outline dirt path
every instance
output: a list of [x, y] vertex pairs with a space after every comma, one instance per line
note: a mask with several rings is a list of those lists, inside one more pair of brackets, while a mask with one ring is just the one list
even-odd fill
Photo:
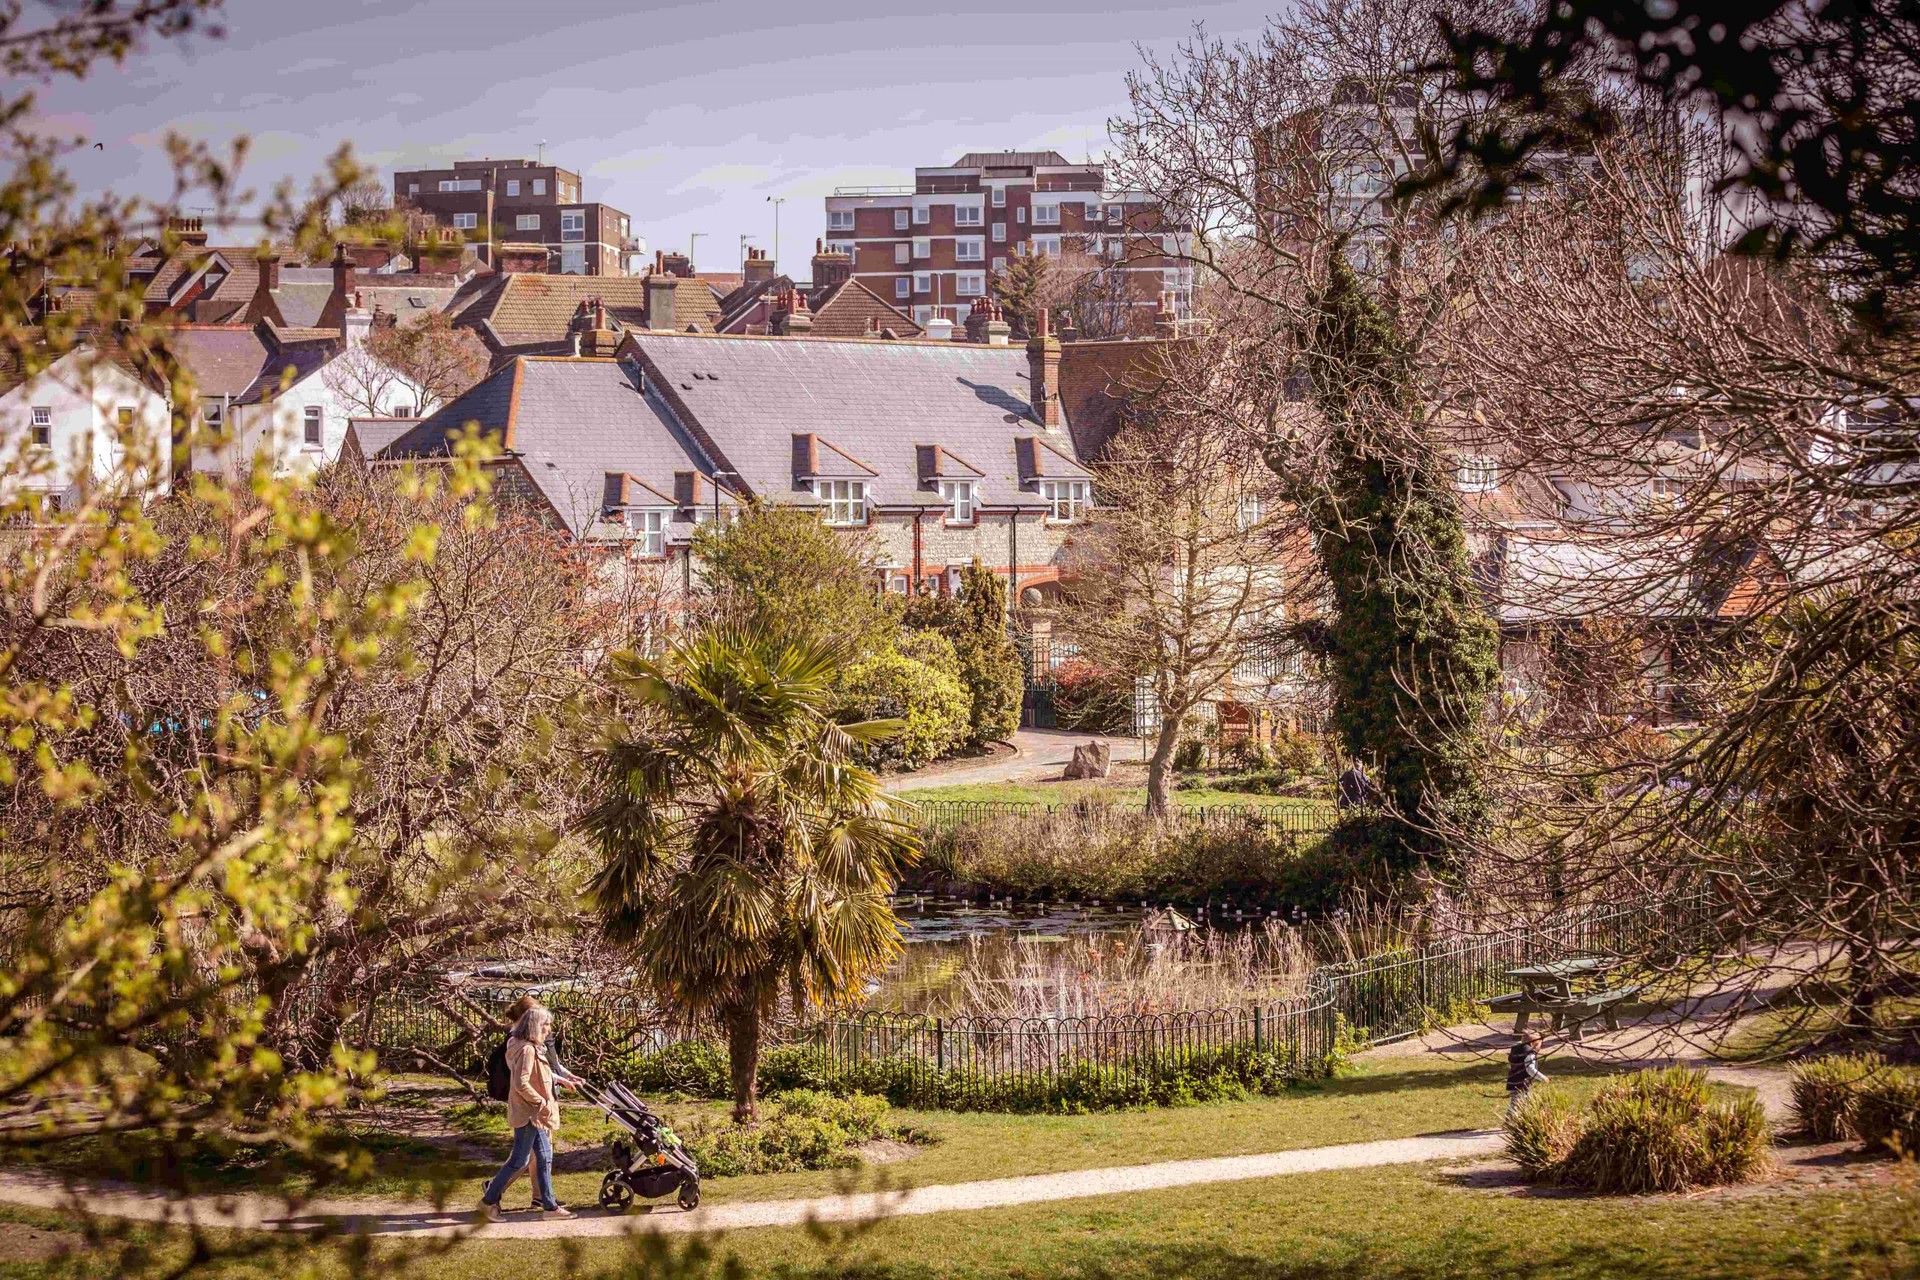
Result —
[[686, 1214], [667, 1202], [653, 1212], [614, 1216], [589, 1208], [570, 1221], [542, 1221], [530, 1213], [510, 1214], [505, 1221], [476, 1227], [473, 1204], [434, 1205], [358, 1199], [315, 1200], [290, 1211], [284, 1201], [258, 1196], [202, 1197], [186, 1202], [122, 1185], [80, 1184], [70, 1188], [55, 1179], [17, 1172], [0, 1172], [0, 1202], [54, 1210], [71, 1209], [77, 1198], [92, 1214], [152, 1222], [195, 1222], [205, 1227], [306, 1232], [326, 1228], [412, 1238], [475, 1235], [483, 1239], [612, 1237], [638, 1230], [673, 1232], [720, 1231], [974, 1210], [1324, 1171], [1486, 1156], [1500, 1149], [1500, 1137], [1492, 1131], [1467, 1131], [1256, 1155], [1166, 1162], [785, 1201], [722, 1203]]
[[1045, 730], [1021, 729], [1011, 739], [1018, 753], [978, 765], [936, 769], [891, 777], [884, 784], [888, 791], [907, 793], [920, 788], [1057, 778], [1071, 758], [1074, 746], [1097, 740], [1108, 744], [1115, 760], [1138, 760], [1140, 749], [1139, 739]]

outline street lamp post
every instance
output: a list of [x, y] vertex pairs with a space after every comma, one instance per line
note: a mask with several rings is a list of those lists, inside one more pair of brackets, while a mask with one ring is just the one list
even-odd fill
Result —
[[780, 253], [780, 233], [779, 229], [780, 215], [780, 206], [785, 202], [785, 197], [776, 197], [768, 196], [767, 201], [773, 205], [774, 219], [774, 259], [777, 269]]

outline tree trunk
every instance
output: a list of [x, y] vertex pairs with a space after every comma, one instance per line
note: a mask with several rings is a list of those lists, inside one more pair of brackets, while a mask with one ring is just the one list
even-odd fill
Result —
[[1183, 716], [1170, 716], [1163, 707], [1161, 713], [1161, 723], [1149, 764], [1147, 784], [1147, 813], [1152, 816], [1163, 816], [1171, 805], [1172, 762], [1178, 743]]
[[733, 1119], [737, 1124], [757, 1120], [757, 1071], [760, 1048], [760, 1016], [758, 1008], [750, 1004], [731, 1006], [725, 1013], [729, 1044], [729, 1058], [734, 1101]]

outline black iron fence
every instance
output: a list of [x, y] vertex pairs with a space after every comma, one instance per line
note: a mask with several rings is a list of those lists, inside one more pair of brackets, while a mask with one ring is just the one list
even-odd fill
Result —
[[[1017, 818], [1055, 817], [1065, 819], [1113, 814], [1145, 814], [1144, 806], [1123, 806], [1097, 801], [1061, 804], [1009, 801], [918, 801], [923, 824], [931, 830], [950, 830], [958, 826]], [[1323, 834], [1331, 830], [1339, 817], [1334, 806], [1321, 804], [1175, 805], [1161, 821], [1199, 826], [1239, 824], [1254, 824], [1298, 834]], [[911, 792], [901, 797], [911, 801]]]

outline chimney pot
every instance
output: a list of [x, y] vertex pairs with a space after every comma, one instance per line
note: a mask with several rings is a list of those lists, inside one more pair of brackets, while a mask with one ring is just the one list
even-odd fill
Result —
[[1046, 431], [1056, 429], [1060, 423], [1059, 368], [1061, 357], [1061, 343], [1051, 332], [1048, 311], [1043, 308], [1037, 314], [1034, 334], [1027, 342], [1030, 386], [1029, 391], [1031, 406], [1036, 419]]

